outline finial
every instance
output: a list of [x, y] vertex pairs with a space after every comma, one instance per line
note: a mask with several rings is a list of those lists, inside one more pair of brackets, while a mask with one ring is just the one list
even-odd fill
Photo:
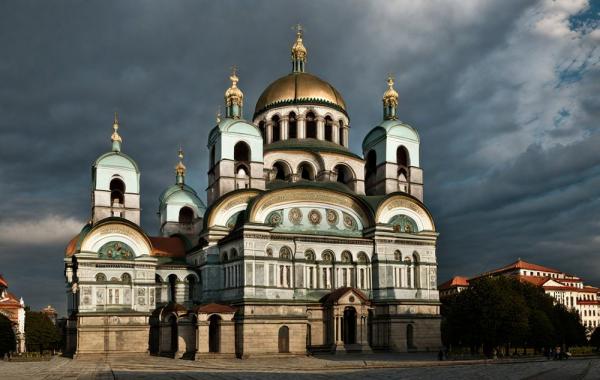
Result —
[[390, 72], [387, 79], [388, 89], [385, 91], [382, 99], [384, 107], [384, 119], [389, 120], [393, 120], [397, 119], [396, 111], [398, 104], [399, 95], [394, 88], [394, 79], [392, 74]]
[[114, 115], [113, 128], [113, 132], [111, 136], [111, 140], [113, 144], [113, 151], [118, 152], [119, 152], [121, 147], [122, 139], [118, 132], [119, 126], [118, 115], [116, 111], [115, 111]]
[[238, 119], [241, 118], [242, 114], [243, 98], [244, 96], [242, 92], [237, 86], [239, 79], [237, 75], [237, 68], [235, 65], [231, 67], [232, 72], [230, 76], [231, 83], [231, 87], [228, 88], [225, 93], [226, 111], [226, 117]]
[[180, 144], [180, 146], [178, 152], [178, 156], [179, 160], [178, 164], [175, 166], [176, 178], [176, 182], [179, 186], [184, 184], [184, 179], [186, 171], [186, 167], [183, 163], [184, 153], [182, 148]]
[[219, 105], [217, 110], [216, 117], [216, 122], [218, 125], [221, 121], [221, 108]]
[[305, 72], [305, 67], [307, 55], [307, 50], [303, 43], [303, 34], [304, 30], [302, 25], [298, 24], [295, 26], [296, 32], [296, 40], [291, 49], [291, 55], [293, 67], [293, 72]]

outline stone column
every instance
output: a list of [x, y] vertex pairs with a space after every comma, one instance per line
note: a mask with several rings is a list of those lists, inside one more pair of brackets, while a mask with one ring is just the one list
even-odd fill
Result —
[[268, 121], [266, 125], [266, 140], [267, 144], [268, 144], [272, 143], [272, 137], [273, 125], [271, 121]]
[[186, 301], [187, 297], [187, 282], [178, 280], [176, 283], [175, 294], [175, 302], [178, 303], [182, 304]]
[[325, 126], [325, 122], [324, 118], [320, 117], [317, 117], [317, 139], [320, 140], [324, 140], [325, 138], [324, 130]]
[[340, 142], [339, 129], [339, 125], [336, 125], [338, 124], [334, 122], [332, 126], [332, 139], [334, 143], [339, 144]]
[[304, 115], [298, 115], [297, 118], [297, 135], [298, 139], [302, 139], [306, 138], [306, 120]]
[[348, 147], [349, 131], [348, 127], [344, 127], [343, 130], [343, 140], [340, 141], [343, 141], [343, 146]]
[[280, 126], [281, 140], [287, 140], [289, 137], [289, 116], [285, 116], [281, 118], [280, 122]]

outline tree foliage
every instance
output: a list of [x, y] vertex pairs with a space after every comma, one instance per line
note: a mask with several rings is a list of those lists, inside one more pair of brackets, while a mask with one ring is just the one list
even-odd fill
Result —
[[0, 313], [0, 358], [5, 356], [5, 354], [16, 350], [16, 337], [10, 319], [4, 315]]
[[597, 350], [600, 350], [600, 326], [599, 328], [595, 328], [590, 338], [590, 345], [594, 347], [596, 347]]
[[445, 345], [469, 347], [474, 351], [478, 351], [481, 346], [488, 356], [498, 347], [514, 347], [532, 347], [539, 349], [562, 345], [568, 346], [585, 344], [585, 330], [576, 312], [567, 310], [564, 306], [554, 303], [553, 298], [545, 294], [542, 289], [510, 277], [485, 277], [472, 281], [469, 288], [455, 295], [443, 300], [441, 311], [443, 317], [442, 328], [442, 337]]
[[35, 312], [27, 310], [25, 320], [25, 330], [27, 350], [30, 351], [37, 351], [41, 352], [45, 350], [56, 349], [60, 343], [60, 335], [56, 327], [48, 317], [48, 316], [40, 312]]

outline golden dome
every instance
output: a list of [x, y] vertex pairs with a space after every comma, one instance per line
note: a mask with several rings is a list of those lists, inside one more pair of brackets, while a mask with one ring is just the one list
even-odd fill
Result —
[[288, 104], [316, 104], [323, 103], [331, 105], [345, 113], [346, 105], [340, 93], [330, 84], [314, 75], [302, 72], [295, 72], [280, 78], [269, 85], [263, 92], [256, 103], [255, 114], [273, 106]]
[[244, 96], [241, 90], [237, 86], [239, 79], [236, 74], [236, 68], [234, 67], [232, 71], [232, 75], [230, 77], [231, 83], [231, 87], [228, 88], [225, 93], [225, 100], [227, 106], [235, 105], [242, 106], [243, 104], [243, 98]]

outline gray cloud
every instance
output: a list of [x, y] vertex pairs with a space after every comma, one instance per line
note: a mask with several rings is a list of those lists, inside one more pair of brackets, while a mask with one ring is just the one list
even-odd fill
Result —
[[67, 2], [51, 3], [22, 1], [0, 3], [0, 157], [0, 264], [13, 290], [35, 308], [51, 303], [64, 308], [62, 254], [74, 222], [88, 220], [90, 167], [94, 159], [109, 148], [113, 110], [120, 111], [124, 151], [136, 159], [142, 170], [143, 226], [153, 234], [157, 229], [157, 197], [173, 180], [177, 146], [184, 144], [189, 183], [203, 195], [207, 165], [206, 138], [227, 85], [230, 65], [240, 67], [240, 85], [246, 94], [245, 115], [250, 118], [255, 100], [270, 81], [289, 72], [289, 48], [293, 38], [291, 26], [299, 22], [305, 24], [310, 71], [333, 83], [345, 97], [351, 117], [351, 147], [358, 153], [365, 133], [381, 120], [381, 96], [388, 71], [396, 74], [401, 118], [418, 128], [422, 138], [421, 152], [426, 182], [426, 201], [436, 218], [441, 235], [439, 249], [440, 281], [454, 274], [474, 274], [520, 257], [562, 268], [600, 284], [596, 216], [600, 212], [598, 137], [600, 71], [597, 66], [598, 22], [574, 31], [569, 20], [587, 7], [585, 1], [428, 2], [392, 1], [366, 3], [359, 0], [322, 2], [263, 1], [253, 2], [139, 1]]

